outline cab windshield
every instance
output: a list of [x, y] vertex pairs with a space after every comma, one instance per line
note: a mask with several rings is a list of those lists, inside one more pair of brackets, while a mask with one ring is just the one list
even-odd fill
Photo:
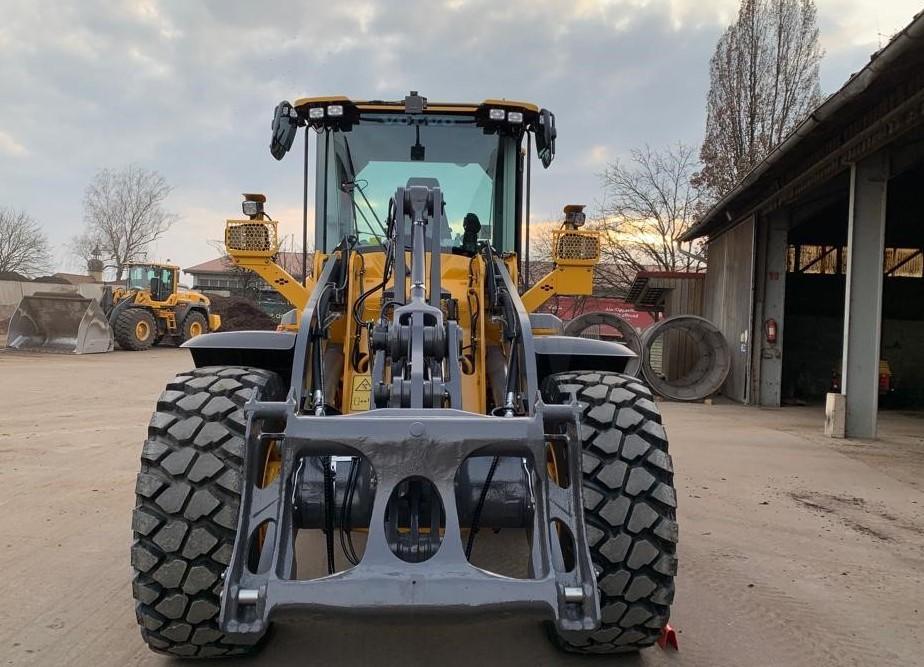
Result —
[[167, 268], [147, 265], [134, 265], [129, 267], [126, 285], [127, 289], [135, 289], [142, 290], [147, 289], [151, 290], [152, 294], [170, 294], [173, 290], [173, 271]]
[[332, 131], [320, 139], [318, 154], [318, 219], [326, 222], [318, 227], [316, 246], [330, 252], [345, 235], [357, 235], [360, 245], [383, 245], [390, 200], [399, 186], [422, 185], [441, 188], [445, 205], [445, 218], [442, 225], [441, 242], [445, 249], [462, 246], [463, 222], [468, 214], [476, 215], [482, 227], [477, 237], [503, 249], [512, 249], [515, 208], [515, 138], [486, 132], [471, 117], [397, 114], [366, 115], [348, 132]]

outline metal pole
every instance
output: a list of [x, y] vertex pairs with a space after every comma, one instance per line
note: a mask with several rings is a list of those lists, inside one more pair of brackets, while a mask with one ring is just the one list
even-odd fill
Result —
[[309, 128], [306, 127], [304, 133], [304, 158], [303, 181], [303, 204], [302, 239], [302, 271], [301, 276], [302, 284], [305, 284], [307, 277], [307, 252], [308, 218], [308, 188], [309, 166]]
[[530, 215], [531, 181], [531, 135], [528, 131], [527, 134], [526, 179], [525, 224], [524, 276], [523, 283], [525, 292], [530, 286], [530, 233], [529, 235]]
[[330, 147], [330, 128], [325, 129], [325, 147], [324, 174], [323, 185], [324, 189], [323, 196], [323, 216], [322, 227], [323, 231], [322, 235], [323, 245], [321, 252], [327, 253], [328, 202], [328, 186]]

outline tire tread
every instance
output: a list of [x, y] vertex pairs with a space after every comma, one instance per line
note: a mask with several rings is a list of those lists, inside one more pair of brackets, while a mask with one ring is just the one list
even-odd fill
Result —
[[[141, 351], [149, 349], [153, 346], [158, 335], [157, 323], [154, 317], [148, 310], [138, 307], [130, 307], [118, 314], [113, 327], [114, 339], [121, 349], [129, 351]], [[138, 322], [143, 319], [147, 321], [151, 329], [151, 334], [146, 341], [139, 341], [135, 336], [135, 328]]]
[[[154, 651], [180, 657], [214, 657], [250, 653], [258, 639], [225, 636], [218, 627], [220, 581], [235, 539], [246, 420], [242, 408], [253, 391], [266, 398], [281, 398], [283, 391], [281, 379], [274, 373], [252, 368], [204, 367], [175, 377], [158, 399], [141, 454], [141, 468], [137, 477], [131, 555], [136, 615], [144, 641]], [[206, 411], [210, 402], [220, 399], [231, 404], [229, 409]], [[242, 387], [249, 389], [245, 397], [239, 392]]]
[[657, 406], [651, 399], [651, 392], [633, 377], [612, 372], [582, 372], [557, 373], [546, 380], [543, 388], [547, 400], [568, 401], [574, 395], [582, 409], [584, 518], [601, 597], [602, 626], [591, 632], [550, 632], [554, 641], [565, 651], [594, 654], [632, 652], [655, 644], [669, 616], [677, 564], [676, 553], [677, 538], [676, 501], [668, 444]]

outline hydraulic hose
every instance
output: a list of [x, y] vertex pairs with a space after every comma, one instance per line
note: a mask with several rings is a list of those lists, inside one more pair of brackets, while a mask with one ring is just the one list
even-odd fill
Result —
[[331, 468], [331, 456], [325, 456], [320, 458], [323, 466], [324, 486], [325, 508], [325, 532], [327, 556], [328, 573], [332, 574], [336, 571], [334, 547], [334, 506], [335, 502], [334, 493], [334, 479], [333, 472]]

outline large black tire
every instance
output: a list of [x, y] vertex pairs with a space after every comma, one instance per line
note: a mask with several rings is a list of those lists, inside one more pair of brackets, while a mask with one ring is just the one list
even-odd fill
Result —
[[132, 307], [124, 310], [117, 315], [113, 328], [114, 337], [121, 349], [131, 351], [138, 351], [150, 349], [154, 345], [158, 332], [156, 320], [150, 312], [144, 308]]
[[666, 435], [650, 391], [635, 377], [609, 372], [572, 372], [553, 375], [543, 384], [545, 399], [565, 403], [573, 393], [581, 404], [582, 418], [584, 520], [601, 599], [602, 625], [595, 632], [551, 632], [554, 641], [564, 650], [581, 653], [611, 653], [636, 651], [655, 643], [667, 622], [674, 595], [674, 579], [677, 569], [676, 549], [678, 535], [672, 465]]
[[155, 651], [183, 657], [207, 657], [248, 653], [259, 639], [222, 634], [217, 625], [223, 572], [228, 565], [237, 530], [246, 420], [242, 408], [252, 394], [267, 400], [283, 400], [286, 391], [278, 374], [254, 368], [212, 367], [197, 369], [174, 378], [158, 399], [141, 456], [141, 469], [137, 479], [131, 557], [136, 614], [144, 641]]
[[191, 311], [185, 317], [181, 326], [181, 334], [180, 336], [181, 342], [185, 342], [197, 336], [208, 332], [208, 322], [206, 317], [199, 311]]

